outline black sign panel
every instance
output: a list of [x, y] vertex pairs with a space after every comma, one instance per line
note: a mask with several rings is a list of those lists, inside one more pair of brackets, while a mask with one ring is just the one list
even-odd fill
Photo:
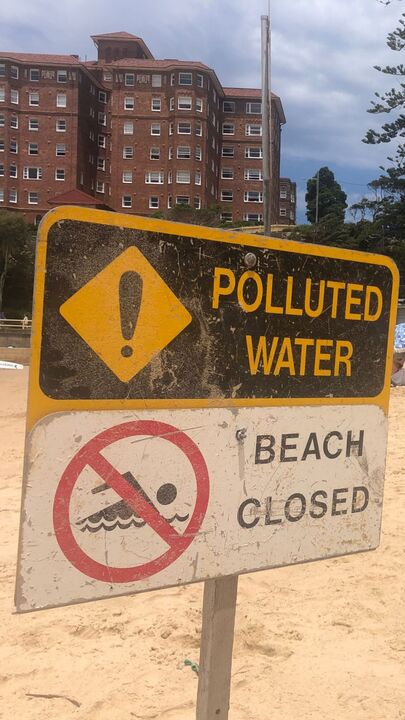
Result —
[[[383, 391], [393, 284], [392, 270], [381, 257], [381, 264], [359, 260], [359, 254], [347, 253], [347, 259], [328, 257], [331, 249], [303, 245], [303, 253], [288, 251], [289, 242], [285, 240], [285, 250], [256, 247], [235, 242], [202, 239], [72, 220], [65, 220], [51, 226], [48, 232], [40, 366], [40, 386], [45, 395], [55, 399], [147, 399], [184, 400], [284, 398], [347, 398], [374, 397]], [[186, 310], [191, 318], [182, 330], [129, 379], [124, 381], [63, 315], [60, 307], [105, 270], [105, 295], [112, 308], [120, 306], [123, 357], [132, 353], [129, 338], [137, 321], [147, 278], [130, 268], [117, 280], [108, 281], [108, 267], [129, 248], [136, 248]], [[149, 310], [151, 327], [158, 327], [160, 307], [158, 303]], [[103, 323], [94, 308], [95, 324]]]

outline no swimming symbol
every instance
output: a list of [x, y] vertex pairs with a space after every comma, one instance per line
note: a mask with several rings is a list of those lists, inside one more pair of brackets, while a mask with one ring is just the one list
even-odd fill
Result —
[[[56, 538], [61, 549], [68, 561], [79, 571], [91, 578], [110, 583], [126, 583], [144, 579], [161, 571], [177, 560], [191, 544], [201, 527], [207, 508], [209, 496], [209, 479], [206, 463], [198, 447], [185, 433], [170, 425], [155, 421], [134, 421], [121, 424], [102, 432], [83, 446], [76, 454], [67, 467], [60, 480], [55, 496], [53, 510], [53, 520]], [[107, 486], [115, 491], [121, 497], [120, 501], [157, 534], [169, 547], [163, 554], [140, 565], [128, 567], [115, 567], [97, 561], [79, 545], [72, 530], [70, 515], [70, 501], [80, 475], [86, 467], [92, 468], [104, 482], [102, 487]], [[183, 533], [178, 533], [169, 520], [164, 517], [131, 474], [121, 474], [102, 454], [103, 449], [124, 438], [130, 438], [134, 436], [158, 437], [176, 446], [186, 457], [190, 464], [194, 474], [196, 487], [196, 499], [194, 509]], [[160, 489], [160, 501], [173, 495], [173, 490], [162, 485]], [[90, 515], [82, 521], [91, 522]]]

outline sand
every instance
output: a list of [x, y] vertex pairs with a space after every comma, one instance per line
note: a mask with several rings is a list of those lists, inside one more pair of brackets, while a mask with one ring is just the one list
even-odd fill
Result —
[[[391, 392], [389, 448], [384, 503], [382, 543], [375, 552], [247, 575], [240, 578], [236, 622], [230, 719], [238, 720], [393, 720], [405, 717], [405, 485], [403, 470], [405, 463], [405, 438], [404, 427], [405, 387]], [[127, 720], [136, 719], [193, 720], [198, 677], [184, 660], [198, 661], [201, 618], [202, 584], [21, 615], [12, 614], [23, 455], [25, 407], [28, 371], [19, 371], [0, 371], [0, 426], [1, 430], [0, 469], [0, 715], [1, 719], [69, 720]]]

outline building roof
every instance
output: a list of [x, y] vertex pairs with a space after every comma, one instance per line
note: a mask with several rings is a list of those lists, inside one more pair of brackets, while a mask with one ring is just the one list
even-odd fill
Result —
[[135, 40], [137, 41], [142, 39], [139, 37], [125, 31], [116, 32], [94, 35], [90, 36], [93, 40], [98, 39], [122, 39]]
[[120, 58], [107, 63], [104, 61], [90, 61], [85, 64], [89, 66], [96, 66], [100, 64], [110, 67], [121, 68], [134, 68], [167, 69], [180, 66], [190, 68], [200, 69], [205, 71], [214, 72], [213, 70], [206, 65], [198, 61], [190, 61], [174, 59], [167, 59], [157, 60], [152, 58], [148, 59], [132, 58], [126, 57], [128, 58]]
[[94, 207], [100, 205], [99, 201], [94, 197], [80, 190], [76, 189], [73, 189], [57, 195], [53, 198], [47, 201], [50, 205], [69, 205], [90, 206]]
[[153, 59], [153, 55], [146, 44], [143, 39], [130, 33], [123, 31], [115, 32], [103, 34], [96, 35], [92, 35], [91, 37], [95, 45], [98, 46], [98, 41], [102, 40], [111, 41], [117, 40], [122, 42], [133, 43], [137, 43], [142, 49], [147, 58]]
[[[224, 87], [223, 90], [225, 97], [228, 97], [238, 99], [255, 99], [261, 101], [262, 93], [261, 89], [253, 88], [238, 88]], [[281, 101], [278, 95], [272, 92], [271, 95], [272, 102], [274, 102], [277, 108], [281, 124], [285, 124], [286, 120], [284, 112]]]
[[35, 53], [27, 53], [5, 52], [0, 51], [0, 58], [14, 60], [23, 63], [29, 63], [31, 64], [36, 63], [60, 65], [77, 65], [81, 64], [78, 56], [72, 55], [39, 54]]

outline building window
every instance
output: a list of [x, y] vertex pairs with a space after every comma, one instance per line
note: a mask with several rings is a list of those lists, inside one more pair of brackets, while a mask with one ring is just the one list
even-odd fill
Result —
[[123, 148], [123, 159], [132, 159], [134, 155], [133, 148], [132, 146], [126, 146], [124, 147]]
[[39, 147], [38, 148], [38, 143], [32, 143], [30, 142], [28, 146], [28, 154], [31, 155], [38, 155]]
[[5, 143], [4, 139], [0, 139], [0, 151], [4, 152], [5, 148]]
[[151, 86], [154, 87], [161, 87], [162, 85], [162, 76], [159, 74], [152, 74], [151, 79]]
[[152, 123], [151, 126], [151, 135], [156, 136], [160, 136], [161, 132], [161, 128], [160, 123]]
[[122, 207], [127, 208], [131, 208], [132, 206], [132, 196], [130, 195], [123, 195], [122, 198]]
[[168, 150], [168, 159], [171, 160], [173, 159], [173, 148], [171, 145]]
[[235, 127], [234, 123], [223, 123], [222, 128], [222, 134], [225, 135], [234, 135], [235, 133]]
[[154, 147], [150, 148], [150, 159], [153, 160], [159, 160], [160, 158], [160, 148], [158, 147]]
[[171, 86], [174, 86], [175, 84], [175, 73], [171, 73], [170, 78], [170, 82]]
[[155, 196], [151, 196], [149, 199], [149, 208], [152, 209], [158, 209], [159, 207], [159, 197]]
[[65, 170], [60, 168], [57, 168], [55, 171], [55, 180], [60, 181], [64, 181], [65, 179]]
[[176, 182], [179, 184], [190, 184], [190, 172], [188, 171], [177, 171], [176, 176]]
[[11, 78], [17, 80], [19, 77], [19, 68], [16, 66], [11, 65], [11, 71], [10, 69]]
[[104, 194], [105, 190], [105, 184], [103, 181], [97, 180], [96, 185], [96, 192], [99, 193]]
[[145, 173], [145, 183], [148, 184], [163, 184], [164, 180], [164, 172], [160, 171], [151, 171]]
[[135, 105], [134, 98], [133, 96], [126, 96], [124, 99], [124, 109], [127, 110], [134, 110]]
[[67, 105], [67, 97], [65, 93], [57, 93], [56, 100], [56, 106], [59, 107], [66, 107]]
[[258, 159], [262, 159], [262, 150], [261, 146], [257, 146], [253, 147], [249, 147], [245, 148], [245, 158]]
[[135, 85], [135, 75], [132, 73], [125, 73], [125, 86], [132, 87], [136, 86]]
[[223, 112], [226, 113], [235, 113], [235, 102], [233, 101], [223, 101]]
[[[66, 132], [66, 120], [57, 120], [56, 123], [56, 132]], [[94, 134], [93, 132], [93, 138], [92, 138], [94, 141]]]
[[105, 158], [101, 157], [97, 157], [97, 169], [101, 171], [105, 171]]
[[234, 178], [234, 173], [233, 168], [229, 168], [223, 167], [221, 171], [221, 178], [224, 179], [233, 180]]
[[103, 76], [103, 80], [107, 82], [111, 82], [113, 78], [112, 75], [112, 73], [108, 71], [104, 71]]
[[37, 192], [30, 192], [32, 191], [28, 192], [28, 204], [38, 204], [38, 197], [39, 197]]
[[42, 177], [42, 168], [36, 167], [24, 167], [23, 172], [23, 177], [24, 179], [35, 180], [40, 180]]
[[175, 123], [171, 122], [169, 124], [169, 135], [173, 135], [174, 128], [174, 124]]
[[106, 126], [106, 114], [101, 112], [99, 112], [98, 115], [98, 123], [104, 126]]
[[40, 74], [39, 69], [32, 69], [32, 67], [29, 71], [29, 78], [30, 82], [39, 82], [40, 78]]
[[0, 63], [0, 78], [5, 78], [6, 76], [6, 67], [5, 63]]
[[99, 135], [98, 136], [98, 147], [105, 148], [106, 146], [106, 136], [101, 134]]
[[202, 124], [201, 122], [197, 120], [196, 122], [195, 129], [195, 135], [201, 137], [202, 137]]
[[195, 149], [195, 158], [197, 161], [201, 161], [202, 157], [202, 151], [200, 146], [196, 146]]
[[220, 216], [220, 219], [225, 222], [232, 222], [233, 217], [231, 212], [222, 212]]
[[222, 190], [221, 195], [221, 201], [228, 202], [232, 202], [233, 200], [233, 191], [226, 190]]
[[65, 144], [58, 144], [60, 143], [56, 144], [56, 156], [62, 156], [66, 155], [66, 148]]
[[[17, 178], [18, 176], [18, 169], [16, 165], [10, 165], [9, 170], [9, 176], [12, 178]], [[4, 171], [3, 174], [4, 176]]]
[[6, 127], [5, 126], [5, 116], [6, 115], [2, 114], [0, 116], [0, 128]]
[[94, 118], [95, 116], [95, 111], [93, 106], [90, 106], [89, 111], [89, 113], [90, 117]]
[[198, 112], [202, 112], [203, 110], [203, 100], [199, 98], [196, 98], [196, 111]]
[[280, 209], [280, 216], [285, 217], [287, 216], [287, 209], [282, 207]]
[[192, 84], [192, 73], [188, 72], [180, 72], [179, 75], [179, 85], [186, 86], [191, 86]]
[[36, 118], [29, 118], [28, 125], [28, 129], [32, 131], [38, 131], [39, 129], [39, 120]]
[[18, 117], [13, 115], [12, 114], [10, 121], [10, 127], [14, 129], [18, 129]]
[[123, 171], [122, 176], [122, 182], [125, 183], [132, 183], [133, 180], [132, 171]]
[[0, 202], [4, 202], [4, 190], [2, 189], [0, 189]]
[[194, 208], [197, 209], [201, 209], [201, 198], [199, 196], [195, 196], [194, 199]]
[[258, 181], [262, 181], [263, 179], [262, 170], [260, 169], [245, 169], [244, 174], [244, 179], [247, 180]]
[[[88, 157], [88, 161], [90, 165], [94, 165], [94, 158], [93, 154], [89, 154]], [[93, 186], [92, 184], [92, 188], [93, 190]]]
[[19, 94], [18, 90], [11, 89], [10, 94], [10, 102], [13, 104], [19, 104]]
[[5, 102], [5, 89], [4, 87], [0, 87], [0, 102]]
[[60, 83], [66, 83], [68, 78], [67, 70], [58, 70], [57, 73], [57, 82]]
[[151, 105], [151, 110], [155, 112], [160, 111], [161, 111], [161, 99], [159, 98], [152, 98]]
[[174, 110], [174, 97], [171, 97], [169, 103], [169, 110], [172, 111]]
[[190, 205], [190, 197], [186, 196], [177, 196], [176, 199], [176, 204], [179, 205]]
[[191, 123], [189, 122], [179, 122], [177, 128], [178, 135], [179, 134], [191, 134]]
[[29, 105], [32, 106], [39, 106], [39, 92], [30, 92], [29, 95]]
[[204, 85], [204, 79], [203, 75], [197, 73], [196, 76], [196, 82], [197, 86], [202, 88]]
[[250, 136], [261, 136], [262, 134], [262, 125], [260, 124], [247, 124], [245, 127], [245, 135]]
[[234, 156], [234, 147], [224, 146], [222, 148], [222, 157], [233, 158]]
[[99, 91], [98, 94], [99, 101], [105, 104], [107, 103], [107, 96], [106, 92], [102, 91]]
[[190, 159], [191, 157], [191, 147], [189, 146], [178, 146], [177, 149], [177, 158], [180, 159]]
[[123, 127], [123, 134], [126, 135], [133, 135], [134, 127], [134, 126], [133, 122], [124, 122]]
[[262, 222], [263, 220], [263, 215], [259, 213], [245, 213], [243, 217], [244, 221], [251, 222]]
[[167, 180], [168, 184], [172, 184], [172, 171], [170, 170], [168, 171]]
[[168, 198], [168, 203], [167, 205], [169, 209], [173, 207], [173, 199], [171, 195], [169, 195]]
[[249, 114], [261, 114], [262, 110], [262, 107], [261, 102], [250, 102], [246, 103], [246, 113]]
[[181, 110], [191, 110], [192, 108], [192, 99], [191, 97], [183, 96], [178, 96], [178, 109]]
[[198, 169], [195, 173], [195, 185], [201, 185], [201, 171], [199, 170]]
[[[5, 174], [4, 169], [4, 164], [0, 164], [0, 177], [4, 177]], [[11, 165], [10, 167], [10, 173], [11, 171]], [[12, 166], [15, 167], [17, 166]]]
[[10, 143], [10, 153], [17, 154], [18, 154], [18, 142], [15, 140], [11, 140]]
[[9, 191], [9, 202], [12, 203], [17, 203], [18, 196], [17, 195], [17, 191], [13, 189]]
[[260, 191], [245, 191], [244, 194], [244, 201], [247, 202], [263, 202], [263, 193]]

